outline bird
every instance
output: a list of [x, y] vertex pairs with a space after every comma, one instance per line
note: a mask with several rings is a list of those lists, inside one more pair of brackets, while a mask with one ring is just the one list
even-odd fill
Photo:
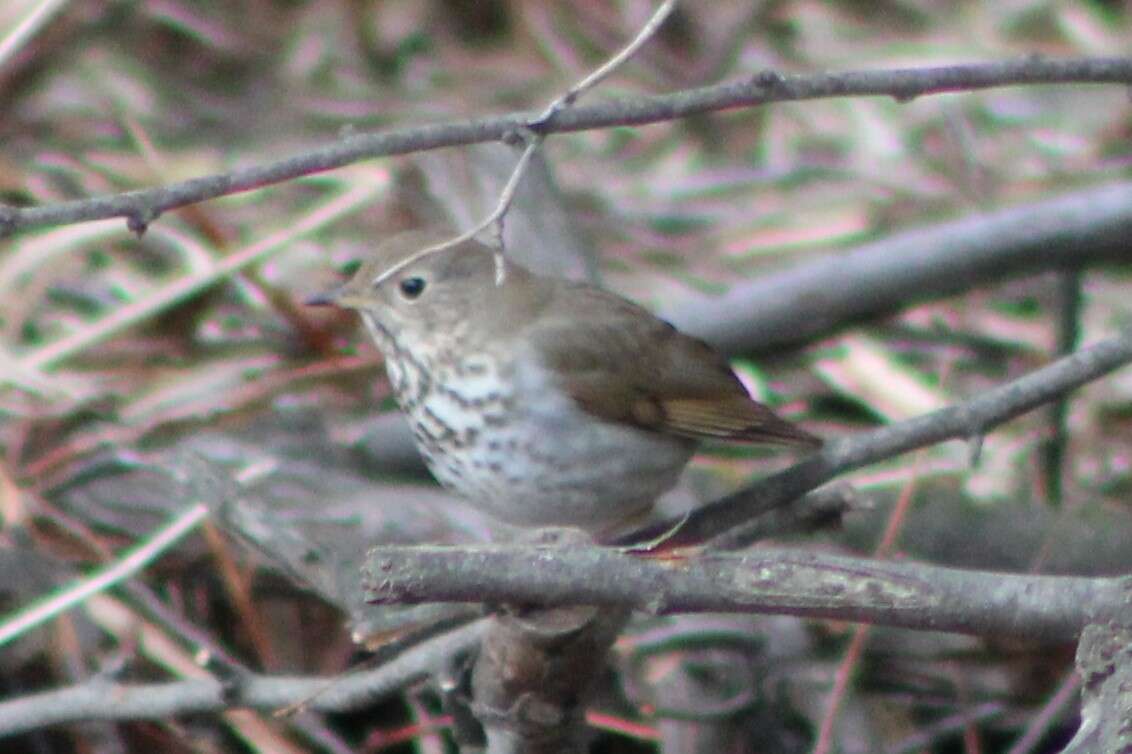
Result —
[[647, 515], [660, 495], [674, 486], [699, 442], [706, 439], [817, 448], [822, 440], [750, 397], [726, 359], [704, 341], [683, 333], [644, 308], [616, 294], [590, 284], [536, 274], [473, 239], [447, 244], [444, 231], [426, 230], [398, 234], [380, 243], [345, 284], [307, 300], [309, 305], [332, 305], [356, 311], [382, 354], [392, 390], [411, 427], [415, 442], [433, 476], [445, 487], [495, 519], [519, 527], [577, 527], [594, 534], [609, 532]]

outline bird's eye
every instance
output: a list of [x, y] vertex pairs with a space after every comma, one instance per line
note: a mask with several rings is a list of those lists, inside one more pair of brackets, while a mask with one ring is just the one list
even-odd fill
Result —
[[415, 276], [402, 279], [399, 284], [400, 291], [405, 298], [410, 300], [418, 298], [422, 294], [426, 286], [425, 279]]

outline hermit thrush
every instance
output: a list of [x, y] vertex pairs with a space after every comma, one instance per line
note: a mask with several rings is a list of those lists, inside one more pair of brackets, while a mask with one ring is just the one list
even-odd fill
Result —
[[444, 236], [413, 232], [386, 240], [343, 287], [311, 299], [310, 304], [333, 304], [357, 310], [381, 351], [397, 400], [408, 417], [418, 446], [435, 478], [479, 508], [505, 522], [528, 526], [577, 526], [597, 533], [649, 510], [658, 496], [673, 486], [701, 437], [817, 447], [821, 441], [751, 399], [724, 359], [703, 342], [683, 334], [639, 306], [591, 285], [539, 276], [510, 261], [498, 268], [491, 250], [474, 240], [422, 254], [421, 250], [439, 244]]

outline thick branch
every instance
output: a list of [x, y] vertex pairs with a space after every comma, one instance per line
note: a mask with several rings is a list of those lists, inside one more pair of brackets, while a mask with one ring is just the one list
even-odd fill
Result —
[[477, 647], [487, 626], [487, 621], [478, 621], [416, 645], [373, 671], [323, 678], [246, 675], [226, 684], [216, 680], [189, 680], [157, 684], [129, 685], [97, 679], [72, 687], [25, 696], [0, 703], [0, 737], [55, 724], [86, 720], [164, 719], [191, 714], [215, 712], [244, 707], [271, 711], [302, 703], [309, 709], [340, 712], [364, 707], [403, 690], [406, 685], [426, 678], [450, 658]]
[[365, 567], [369, 599], [376, 602], [491, 601], [537, 605], [585, 604], [630, 607], [656, 613], [729, 611], [771, 613], [867, 622], [908, 628], [1022, 637], [1047, 641], [1072, 641], [1087, 624], [1114, 618], [1132, 596], [1132, 579], [1040, 576], [962, 570], [908, 562], [890, 562], [797, 551], [758, 550], [744, 553], [694, 552], [687, 557], [649, 558], [612, 548], [540, 546], [507, 544], [470, 546], [382, 546], [372, 550]]
[[1077, 652], [1077, 666], [1082, 682], [1082, 722], [1072, 741], [1062, 750], [1062, 754], [1083, 754], [1095, 752], [1128, 752], [1132, 739], [1132, 677], [1132, 608], [1126, 610], [1123, 620], [1105, 624], [1091, 625], [1084, 630]]
[[778, 101], [875, 95], [907, 100], [921, 95], [1005, 86], [1066, 83], [1132, 84], [1132, 58], [1096, 58], [1054, 61], [1038, 59], [914, 69], [849, 72], [784, 76], [770, 70], [740, 81], [650, 97], [628, 98], [561, 110], [542, 122], [539, 113], [521, 113], [354, 136], [269, 164], [189, 180], [165, 186], [38, 207], [19, 208], [0, 206], [0, 236], [24, 229], [124, 216], [139, 231], [167, 210], [344, 166], [365, 159], [502, 139], [525, 127], [542, 134], [654, 123], [709, 112], [755, 106]]
[[572, 754], [586, 751], [585, 704], [605, 664], [608, 650], [629, 618], [629, 610], [587, 606], [574, 606], [536, 610], [507, 610], [492, 619], [492, 627], [485, 636], [472, 673], [472, 710], [482, 723], [489, 753]]
[[703, 337], [727, 353], [752, 353], [802, 344], [859, 319], [904, 308], [913, 302], [955, 294], [992, 283], [1012, 275], [1036, 273], [1104, 261], [1128, 261], [1128, 239], [1132, 237], [1132, 182], [1081, 190], [1052, 198], [896, 234], [875, 242], [804, 261], [792, 267], [731, 286], [724, 296], [710, 298], [699, 295], [668, 304], [658, 313], [682, 329]]

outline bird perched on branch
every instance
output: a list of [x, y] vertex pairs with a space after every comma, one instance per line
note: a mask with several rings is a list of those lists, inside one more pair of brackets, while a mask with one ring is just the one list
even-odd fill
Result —
[[496, 256], [491, 249], [473, 239], [444, 247], [444, 235], [415, 232], [385, 240], [342, 287], [308, 300], [311, 305], [331, 304], [356, 310], [381, 351], [396, 398], [408, 418], [418, 447], [436, 479], [478, 508], [507, 523], [525, 526], [575, 526], [598, 534], [648, 511], [659, 496], [673, 486], [701, 438], [817, 448], [822, 441], [751, 398], [724, 358], [701, 340], [685, 335], [632, 302], [591, 285], [542, 276]]

